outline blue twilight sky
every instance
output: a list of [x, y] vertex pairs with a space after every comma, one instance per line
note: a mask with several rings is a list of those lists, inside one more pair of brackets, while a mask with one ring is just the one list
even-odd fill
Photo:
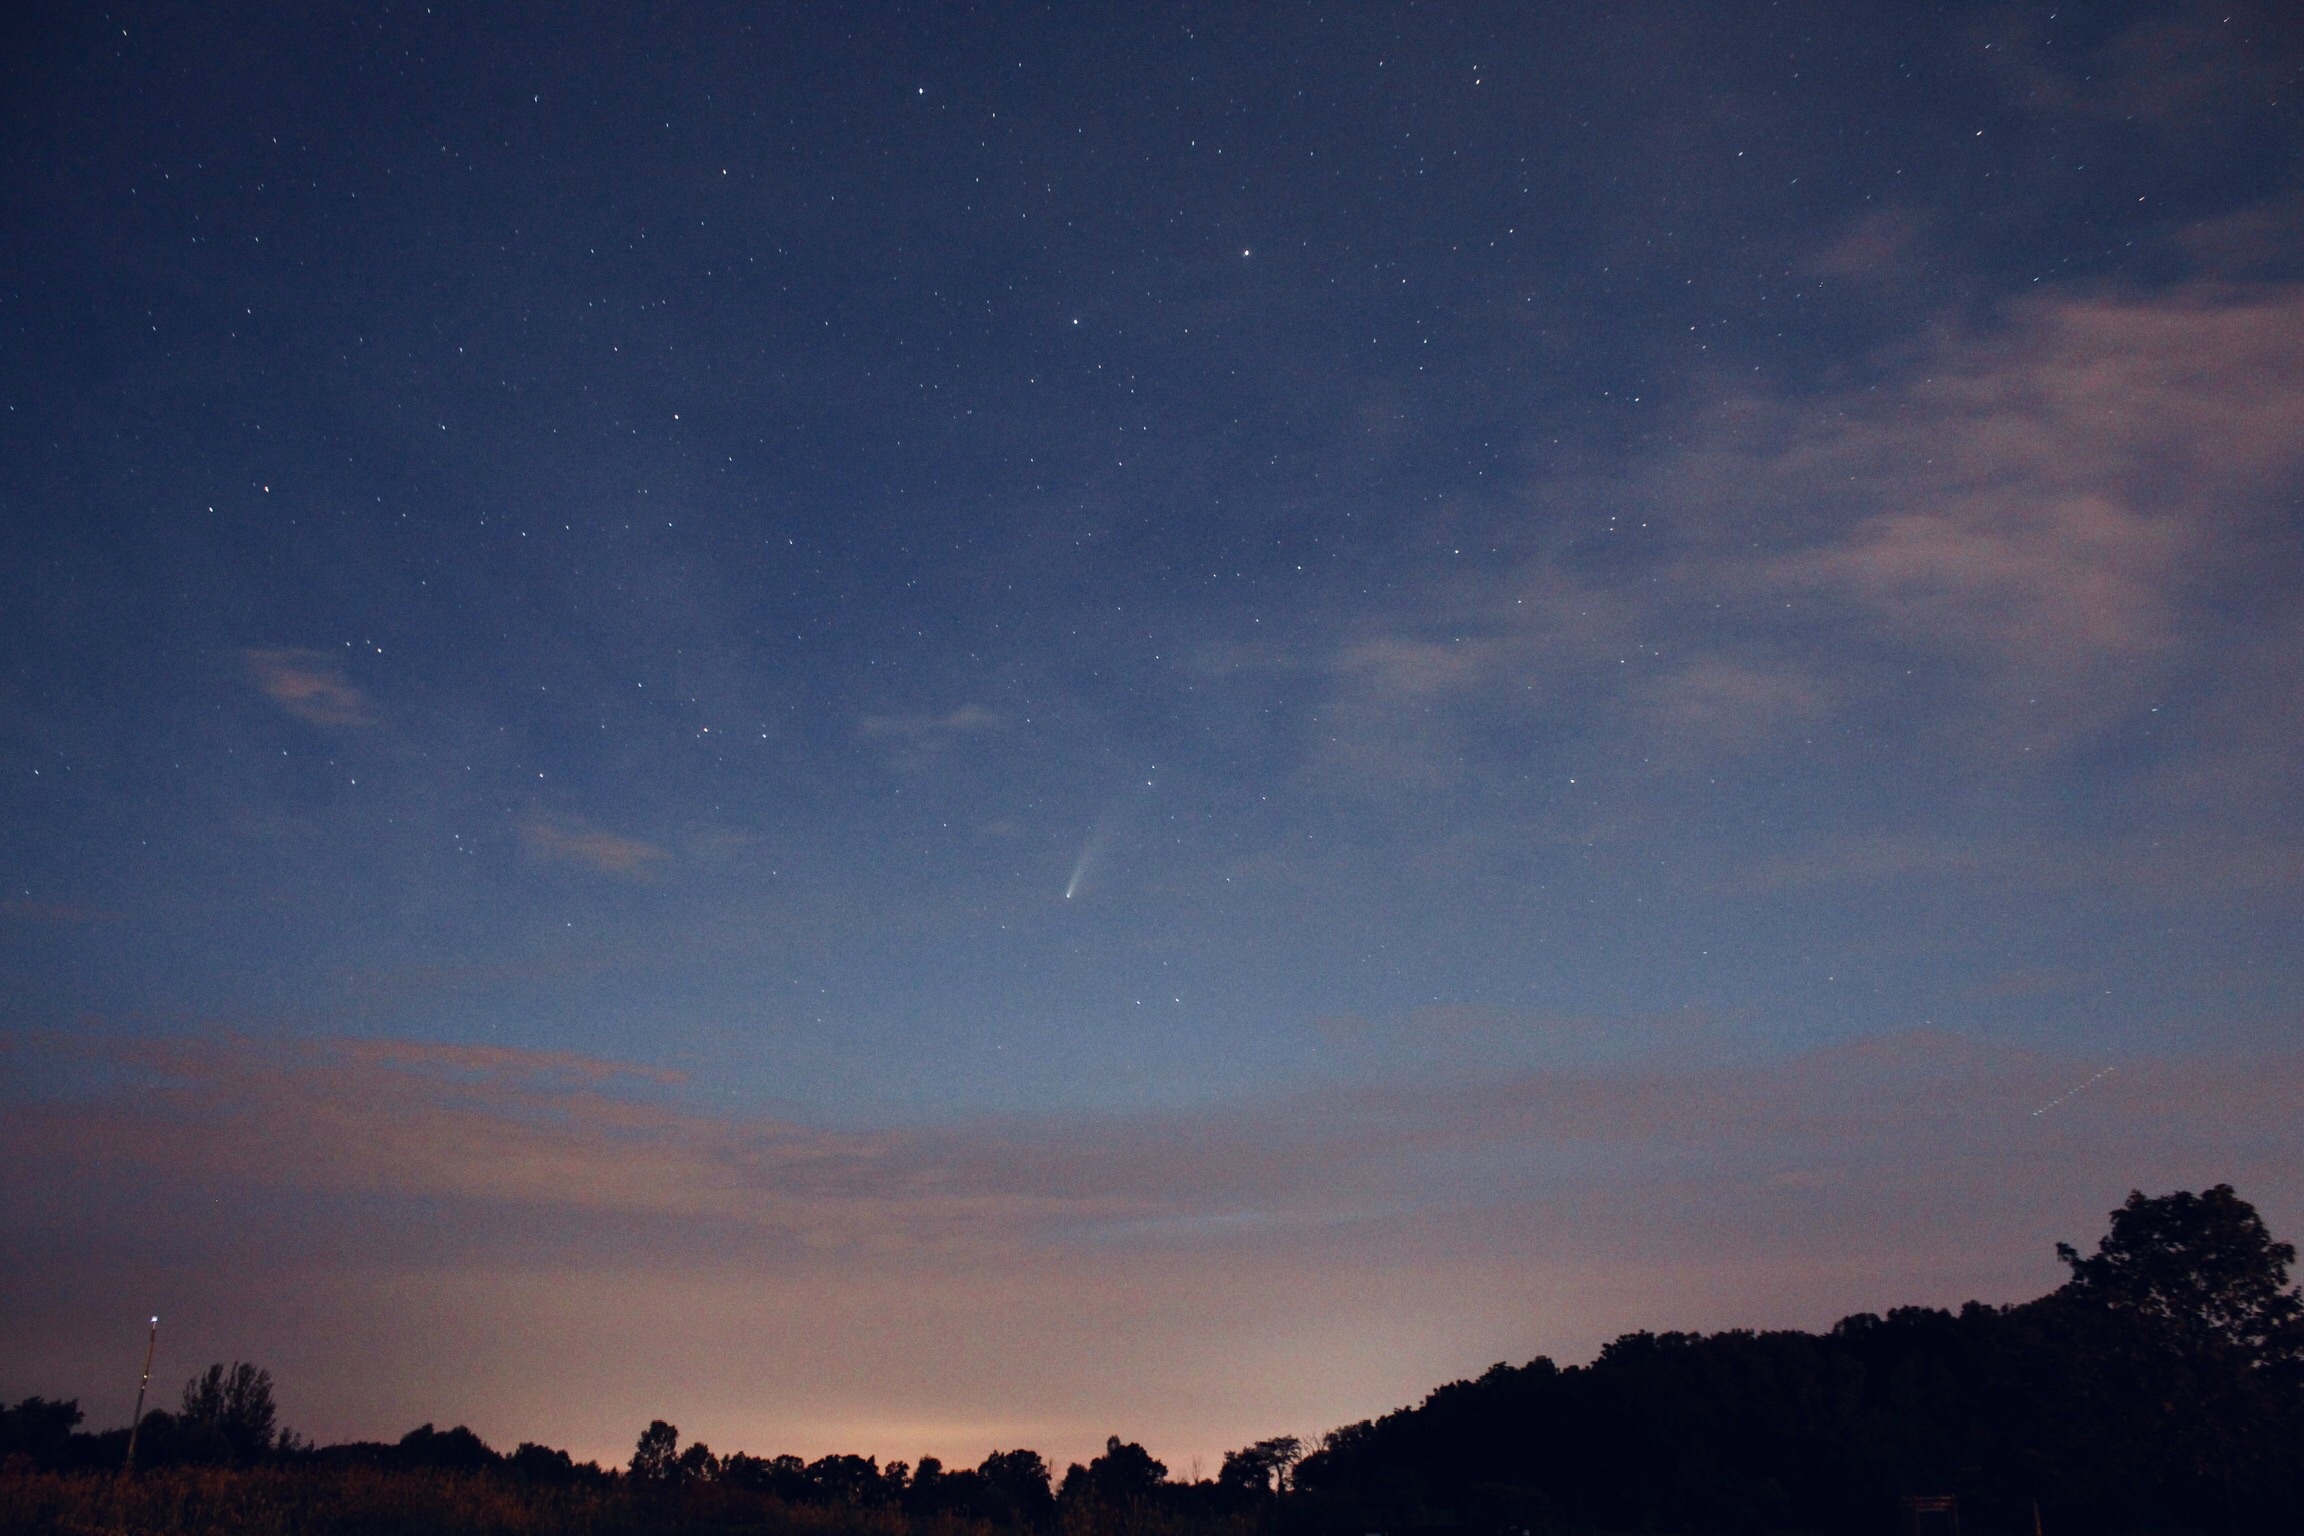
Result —
[[[0, 152], [0, 1039], [12, 1103], [0, 1392], [109, 1392], [123, 1330], [159, 1305], [183, 1367], [244, 1353], [280, 1369], [290, 1419], [324, 1434], [394, 1434], [423, 1418], [615, 1456], [659, 1412], [742, 1447], [968, 1455], [1023, 1437], [1060, 1456], [1130, 1431], [1183, 1467], [1254, 1434], [1325, 1429], [1500, 1356], [1583, 1351], [1618, 1327], [1827, 1322], [1840, 1308], [2031, 1294], [2131, 1185], [2235, 1179], [2294, 1235], [2304, 804], [2304, 28], [2280, 5], [45, 7], [8, 21]], [[507, 1363], [550, 1317], [557, 1387]]]

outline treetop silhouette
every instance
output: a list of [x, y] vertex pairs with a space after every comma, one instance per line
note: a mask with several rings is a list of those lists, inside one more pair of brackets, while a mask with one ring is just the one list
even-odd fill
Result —
[[2304, 1304], [2287, 1276], [2297, 1254], [2292, 1244], [2275, 1241], [2256, 1210], [2226, 1183], [2199, 1194], [2181, 1191], [2153, 1198], [2133, 1190], [2124, 1205], [2110, 1213], [2110, 1229], [2093, 1255], [2083, 1258], [2070, 1244], [2057, 1243], [2057, 1255], [2072, 1271], [2064, 1293], [2076, 1299], [2155, 1318], [2198, 1344], [2220, 1344], [2261, 1360], [2298, 1357]]

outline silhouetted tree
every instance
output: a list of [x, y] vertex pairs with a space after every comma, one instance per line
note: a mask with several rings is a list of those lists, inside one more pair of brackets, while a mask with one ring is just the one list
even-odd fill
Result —
[[860, 1507], [878, 1505], [902, 1494], [902, 1481], [891, 1481], [877, 1464], [876, 1458], [841, 1454], [827, 1456], [807, 1465], [806, 1474], [817, 1500], [824, 1503]]
[[533, 1482], [556, 1485], [571, 1483], [577, 1480], [579, 1472], [569, 1452], [533, 1442], [521, 1442], [506, 1460], [507, 1467], [518, 1476]]
[[2221, 1183], [2202, 1194], [2180, 1191], [2153, 1198], [2133, 1190], [2124, 1206], [2110, 1213], [2110, 1229], [2093, 1256], [2082, 1258], [2070, 1244], [2057, 1243], [2057, 1255], [2073, 1273], [2063, 1292], [2072, 1298], [2150, 1317], [2167, 1325], [2192, 1345], [2233, 1347], [2258, 1360], [2295, 1356], [2299, 1349], [2299, 1318], [2304, 1305], [2286, 1279], [2297, 1252], [2291, 1244], [2274, 1241], [2256, 1209]]
[[1226, 1453], [1216, 1481], [1219, 1487], [1235, 1492], [1262, 1494], [1284, 1492], [1289, 1471], [1301, 1459], [1303, 1448], [1300, 1440], [1292, 1436], [1282, 1436], [1257, 1442], [1247, 1447]]
[[680, 1481], [713, 1481], [720, 1475], [721, 1462], [703, 1441], [692, 1443], [680, 1452], [673, 1465], [673, 1475]]
[[723, 1483], [752, 1492], [767, 1494], [792, 1502], [810, 1502], [816, 1497], [816, 1491], [808, 1476], [807, 1464], [797, 1456], [783, 1455], [768, 1458], [736, 1453], [722, 1459], [720, 1477]]
[[260, 1459], [273, 1448], [277, 1424], [271, 1373], [243, 1361], [230, 1364], [212, 1364], [204, 1374], [186, 1381], [178, 1417], [183, 1425], [211, 1427], [221, 1437], [232, 1460], [248, 1462]]
[[1076, 1464], [1068, 1468], [1061, 1495], [1066, 1502], [1085, 1502], [1118, 1509], [1151, 1499], [1166, 1478], [1167, 1468], [1137, 1443], [1124, 1443], [1115, 1435], [1108, 1437], [1105, 1454], [1094, 1459], [1084, 1468]]
[[468, 1427], [459, 1425], [445, 1431], [437, 1431], [429, 1422], [409, 1432], [398, 1442], [396, 1460], [402, 1465], [432, 1467], [455, 1470], [480, 1470], [498, 1465], [505, 1459]]
[[0, 1464], [19, 1456], [39, 1468], [52, 1468], [64, 1462], [75, 1430], [84, 1418], [76, 1400], [49, 1400], [35, 1396], [24, 1398], [11, 1408], [0, 1408]]
[[147, 1411], [137, 1429], [137, 1467], [176, 1465], [229, 1465], [234, 1459], [233, 1447], [220, 1426], [214, 1422], [155, 1409]]
[[923, 1457], [900, 1492], [904, 1509], [915, 1514], [959, 1516], [1011, 1527], [1032, 1527], [1043, 1523], [1054, 1510], [1049, 1469], [1038, 1453], [1029, 1450], [991, 1451], [976, 1469], [947, 1470], [937, 1457]]
[[629, 1466], [630, 1475], [637, 1480], [662, 1483], [673, 1479], [677, 1465], [678, 1430], [674, 1426], [660, 1419], [653, 1420], [639, 1436]]
[[999, 1506], [985, 1512], [997, 1518], [1003, 1514], [1030, 1524], [1044, 1517], [1053, 1507], [1051, 1470], [1038, 1452], [1027, 1449], [989, 1452], [975, 1471]]

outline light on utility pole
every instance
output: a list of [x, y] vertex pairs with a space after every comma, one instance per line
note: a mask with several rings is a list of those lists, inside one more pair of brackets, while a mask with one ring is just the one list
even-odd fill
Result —
[[137, 1442], [156, 1344], [158, 1318], [155, 1314], [150, 1319], [146, 1357], [136, 1398], [123, 1470], [123, 1477], [132, 1471]]

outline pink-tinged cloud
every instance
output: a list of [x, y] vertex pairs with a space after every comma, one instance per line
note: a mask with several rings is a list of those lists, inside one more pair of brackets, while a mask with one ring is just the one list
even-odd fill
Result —
[[1664, 676], [1653, 685], [1647, 698], [1660, 736], [1669, 743], [1710, 753], [1725, 749], [1766, 747], [1780, 741], [1786, 729], [1824, 716], [1828, 707], [1824, 689], [1793, 664], [1704, 655]]
[[1813, 274], [1885, 287], [1914, 277], [1918, 265], [1917, 252], [1921, 239], [1921, 221], [1907, 209], [1885, 209], [1865, 216], [1810, 257], [1804, 265]]
[[649, 842], [603, 831], [538, 820], [522, 826], [523, 842], [531, 855], [541, 860], [628, 879], [649, 879], [670, 858], [666, 850]]
[[1875, 405], [1849, 401], [1765, 428], [1766, 448], [1726, 449], [1763, 488], [1802, 495], [1807, 536], [1767, 560], [1757, 572], [1772, 585], [1851, 601], [1892, 632], [1956, 651], [1983, 650], [2012, 671], [2084, 683], [2095, 665], [2148, 661], [2183, 644], [2186, 610], [2209, 592], [2271, 510], [2267, 503], [2304, 468], [2304, 295], [2285, 293], [2136, 304], [2105, 301], [2044, 306], [2019, 317], [2014, 338], [1943, 355], [1932, 374]]
[[294, 1420], [320, 1434], [393, 1434], [427, 1417], [619, 1456], [640, 1424], [661, 1414], [724, 1448], [970, 1456], [1018, 1440], [1073, 1457], [1120, 1430], [1180, 1465], [1268, 1432], [1313, 1432], [1411, 1398], [1438, 1380], [1544, 1350], [1572, 1358], [1632, 1326], [1821, 1325], [1848, 1309], [2036, 1294], [2055, 1282], [2051, 1243], [2087, 1239], [2126, 1190], [2234, 1181], [2289, 1235], [2304, 1218], [2296, 1116], [2304, 1066], [2293, 1054], [2220, 1062], [2043, 1055], [1925, 1033], [1764, 1063], [1710, 1057], [1695, 1038], [1615, 1066], [1533, 1069], [1479, 1051], [1513, 1022], [1445, 1017], [1370, 1026], [1448, 1034], [1454, 1064], [1421, 1079], [1319, 1089], [1195, 1113], [837, 1131], [704, 1108], [698, 1094], [604, 1062], [388, 1043], [294, 1046], [218, 1039], [47, 1047], [80, 1086], [70, 1097], [14, 1098], [0, 1126], [7, 1264], [0, 1282], [0, 1373], [11, 1389], [86, 1392], [108, 1383], [118, 1319], [162, 1310], [187, 1361], [253, 1355], [282, 1372]]
[[2045, 44], [2056, 13], [1988, 13], [1974, 34], [1983, 56], [1998, 70], [2009, 104], [2026, 113], [2147, 131], [2156, 148], [2210, 156], [2226, 151], [2236, 130], [2277, 110], [2294, 74], [2286, 49], [2263, 46], [2266, 37], [2293, 31], [2293, 12], [2278, 0], [2179, 0], [2156, 7], [2082, 52]]
[[330, 726], [363, 726], [375, 723], [366, 695], [344, 677], [340, 661], [324, 651], [290, 649], [249, 649], [242, 653], [261, 691], [290, 714], [309, 723]]
[[[2304, 477], [2304, 287], [2203, 285], [2160, 297], [2063, 299], [2017, 305], [1991, 330], [1964, 330], [1898, 363], [1899, 382], [1796, 400], [1729, 398], [1699, 414], [1672, 451], [1609, 481], [1531, 488], [1549, 510], [1596, 502], [1641, 536], [1600, 571], [1572, 552], [1549, 551], [1506, 575], [1465, 576], [1430, 590], [1393, 630], [1350, 637], [1332, 652], [1330, 693], [1305, 752], [1315, 778], [1385, 787], [1441, 786], [1459, 779], [1478, 740], [1555, 738], [1563, 728], [1625, 760], [1666, 766], [1766, 748], [1795, 727], [1888, 710], [1916, 744], [1949, 760], [2058, 754], [2085, 747], [2180, 684], [2193, 707], [2229, 708], [2235, 721], [2298, 713], [2304, 661], [2304, 608], [2281, 542]], [[2284, 735], [2266, 727], [2215, 736], [2255, 759], [2231, 770], [2263, 778]], [[2222, 616], [2241, 603], [2259, 618], [2244, 635], [2228, 633]]]

